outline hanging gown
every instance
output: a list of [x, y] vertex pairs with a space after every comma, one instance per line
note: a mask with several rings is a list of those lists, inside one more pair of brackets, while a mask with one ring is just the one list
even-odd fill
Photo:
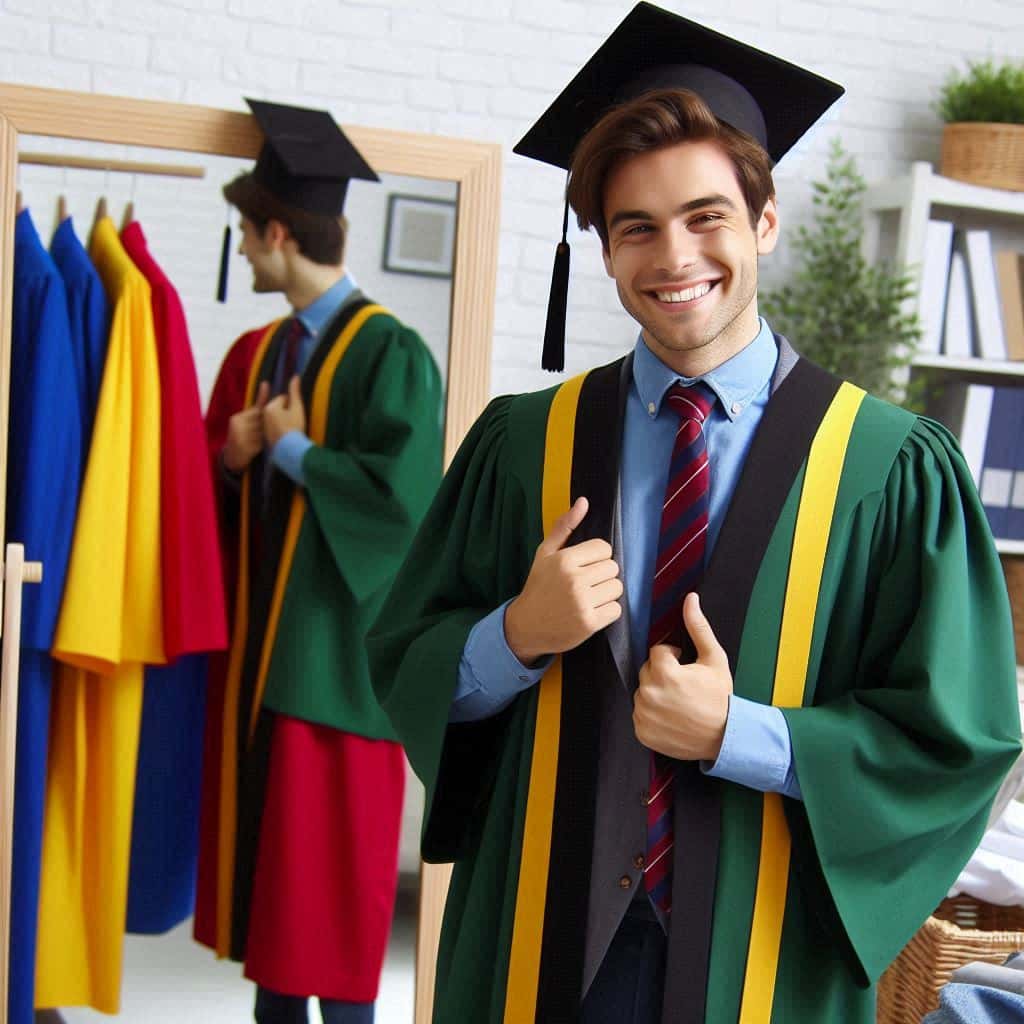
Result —
[[146, 669], [133, 821], [127, 931], [152, 934], [166, 931], [191, 915], [194, 906], [203, 725], [207, 658], [199, 653], [226, 648], [227, 638], [216, 516], [196, 374], [184, 311], [176, 289], [151, 255], [141, 226], [135, 221], [122, 230], [121, 242], [150, 285], [160, 374], [161, 400], [161, 548], [164, 645], [168, 665]]
[[37, 958], [36, 1006], [45, 1007], [87, 1004], [111, 1014], [119, 1008], [135, 771], [143, 688], [143, 665], [164, 662], [160, 568], [160, 391], [149, 286], [124, 251], [112, 221], [105, 217], [94, 226], [89, 251], [112, 306], [111, 330], [65, 590], [52, 653], [61, 661], [53, 704], [44, 830]]
[[64, 281], [74, 357], [74, 364], [82, 426], [81, 434], [82, 444], [81, 471], [85, 470], [106, 355], [110, 324], [110, 310], [103, 284], [75, 231], [72, 219], [68, 216], [59, 224], [51, 240], [50, 253]]
[[18, 214], [15, 231], [13, 316], [6, 535], [8, 542], [23, 543], [27, 559], [44, 563], [42, 584], [26, 584], [23, 591], [16, 760], [8, 1006], [8, 1024], [32, 1024], [39, 873], [53, 663], [49, 653], [59, 610], [73, 530], [80, 472], [81, 424], [75, 379], [66, 369], [75, 359], [65, 289], [60, 274], [43, 247], [27, 209]]

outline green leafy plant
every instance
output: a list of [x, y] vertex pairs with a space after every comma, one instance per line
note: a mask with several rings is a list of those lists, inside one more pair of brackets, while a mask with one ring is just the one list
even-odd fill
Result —
[[1007, 62], [997, 66], [990, 60], [969, 64], [965, 75], [952, 70], [941, 90], [936, 110], [945, 123], [974, 122], [1024, 124], [1024, 63], [1015, 64]]
[[761, 292], [758, 305], [774, 329], [786, 335], [803, 356], [880, 397], [916, 405], [915, 394], [906, 395], [905, 374], [896, 373], [910, 362], [921, 333], [919, 317], [906, 311], [906, 301], [914, 295], [912, 274], [885, 264], [870, 265], [861, 254], [863, 194], [867, 188], [853, 160], [837, 138], [831, 144], [824, 181], [814, 183], [814, 223], [798, 228], [792, 245], [798, 261], [790, 281], [778, 289]]

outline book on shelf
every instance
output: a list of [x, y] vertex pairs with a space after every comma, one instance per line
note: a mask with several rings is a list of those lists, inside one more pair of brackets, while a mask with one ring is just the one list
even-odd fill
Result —
[[1012, 360], [1024, 360], [1024, 254], [1013, 250], [998, 250], [995, 254], [995, 268], [1008, 358]]
[[1024, 540], [1024, 452], [1021, 452], [1021, 462], [1015, 470], [1009, 509], [1007, 513], [1007, 526], [1006, 535], [1007, 539]]
[[979, 491], [993, 535], [999, 538], [1011, 537], [1009, 517], [1019, 446], [1018, 440], [1024, 427], [1024, 390], [1006, 386], [994, 388], [983, 458]]
[[953, 235], [953, 224], [947, 221], [930, 220], [927, 226], [924, 257], [921, 269], [918, 309], [922, 325], [922, 335], [917, 350], [922, 354], [938, 354], [941, 349]]
[[969, 358], [974, 354], [971, 300], [964, 254], [955, 247], [951, 255], [943, 333], [943, 352], [950, 357]]
[[990, 232], [978, 229], [963, 231], [963, 249], [965, 253], [971, 290], [977, 352], [981, 358], [993, 360], [1006, 360], [1007, 349], [1003, 328]]

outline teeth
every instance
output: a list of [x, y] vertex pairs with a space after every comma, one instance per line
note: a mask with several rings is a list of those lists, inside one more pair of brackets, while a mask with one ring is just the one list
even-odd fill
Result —
[[668, 302], [683, 302], [692, 300], [701, 297], [706, 294], [711, 290], [711, 284], [706, 282], [691, 288], [680, 291], [664, 292], [656, 292], [655, 294], [659, 301]]

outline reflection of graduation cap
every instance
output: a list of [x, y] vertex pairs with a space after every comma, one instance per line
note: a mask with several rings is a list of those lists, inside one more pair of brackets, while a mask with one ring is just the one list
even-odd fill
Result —
[[[327, 112], [245, 98], [266, 138], [252, 171], [235, 181], [250, 178], [265, 188], [280, 201], [296, 209], [319, 215], [341, 216], [349, 182], [353, 178], [375, 181], [381, 180]], [[231, 249], [231, 231], [228, 225], [224, 233], [217, 290], [218, 302], [226, 301], [228, 269]]]
[[245, 98], [266, 138], [252, 173], [255, 179], [286, 204], [312, 213], [336, 216], [341, 214], [350, 178], [379, 181], [377, 175], [336, 123], [328, 112], [277, 104]]
[[[638, 4], [515, 147], [513, 152], [569, 170], [578, 143], [611, 108], [656, 88], [687, 88], [698, 94], [720, 120], [754, 137], [775, 164], [843, 93], [842, 87], [801, 68], [648, 3]], [[565, 307], [568, 283], [568, 245], [566, 239], [568, 211], [566, 207], [562, 239], [556, 257], [545, 339], [544, 369], [563, 369]]]

